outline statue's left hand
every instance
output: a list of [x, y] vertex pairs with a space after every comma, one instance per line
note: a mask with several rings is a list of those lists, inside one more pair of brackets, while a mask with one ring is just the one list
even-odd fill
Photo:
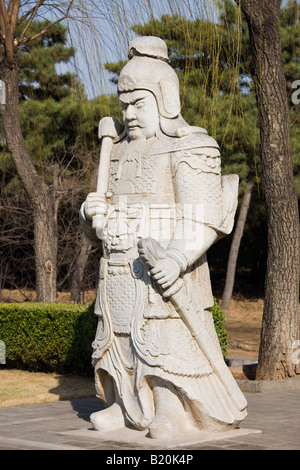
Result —
[[161, 286], [165, 289], [171, 286], [178, 278], [180, 274], [180, 268], [177, 262], [173, 258], [167, 257], [158, 262], [156, 266], [150, 270], [151, 277]]

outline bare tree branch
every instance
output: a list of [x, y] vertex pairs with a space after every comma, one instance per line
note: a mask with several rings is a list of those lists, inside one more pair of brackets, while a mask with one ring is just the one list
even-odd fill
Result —
[[5, 42], [6, 56], [5, 60], [10, 67], [14, 61], [15, 44], [14, 37], [16, 25], [17, 20], [20, 6], [20, 0], [17, 0], [14, 2], [10, 0], [7, 11], [6, 12], [4, 1], [1, 1], [1, 14], [4, 13], [4, 14]]
[[0, 11], [1, 27], [1, 31], [3, 36], [5, 37], [6, 33], [6, 27], [8, 22], [7, 19], [7, 14], [4, 2], [4, 0], [0, 0]]
[[32, 8], [26, 12], [20, 17], [18, 21], [18, 25], [22, 23], [27, 17], [31, 15], [31, 14], [34, 10], [35, 9], [34, 7]]
[[68, 6], [66, 13], [61, 17], [55, 21], [50, 23], [38, 33], [28, 38], [23, 38], [20, 40], [20, 44], [24, 44], [28, 42], [38, 38], [44, 34], [49, 28], [58, 23], [68, 18], [70, 10], [74, 2], [74, 0], [71, 0]]
[[32, 12], [30, 17], [26, 25], [19, 38], [19, 43], [21, 42], [25, 35], [33, 20], [37, 12], [37, 11], [42, 4], [45, 3], [46, 0], [38, 0], [35, 7], [31, 10]]
[[14, 33], [16, 26], [19, 13], [20, 5], [20, 0], [10, 0], [7, 11], [8, 19], [10, 26], [11, 32]]

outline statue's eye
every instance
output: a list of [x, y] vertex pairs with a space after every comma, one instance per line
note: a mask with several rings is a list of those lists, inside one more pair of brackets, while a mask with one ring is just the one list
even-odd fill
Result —
[[136, 102], [136, 107], [138, 108], [142, 108], [144, 105], [145, 104], [144, 101], [140, 101]]

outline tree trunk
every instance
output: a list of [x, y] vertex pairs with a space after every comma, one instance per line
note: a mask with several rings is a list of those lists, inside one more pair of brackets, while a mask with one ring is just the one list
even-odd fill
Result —
[[299, 215], [292, 168], [289, 137], [289, 111], [282, 57], [280, 33], [278, 23], [281, 0], [236, 0], [246, 17], [249, 29], [251, 51], [253, 56], [254, 78], [260, 125], [260, 150], [262, 165], [262, 184], [266, 205], [268, 232], [268, 253], [265, 292], [265, 297], [258, 366], [256, 379], [271, 380], [293, 377], [296, 373], [296, 365], [292, 361], [293, 345], [298, 335], [299, 271]]
[[0, 65], [0, 77], [4, 81], [6, 90], [6, 104], [1, 105], [0, 109], [4, 127], [5, 135], [9, 151], [17, 170], [17, 172], [29, 199], [33, 214], [34, 226], [34, 239], [36, 274], [36, 281], [37, 301], [42, 302], [56, 302], [56, 266], [57, 244], [55, 229], [53, 222], [54, 218], [54, 210], [53, 201], [49, 189], [37, 172], [32, 160], [27, 149], [21, 132], [19, 112], [19, 68], [15, 64], [10, 67], [6, 65], [3, 61]]
[[251, 199], [252, 191], [254, 184], [254, 180], [251, 180], [247, 185], [240, 209], [239, 215], [231, 244], [229, 256], [227, 265], [226, 280], [222, 298], [221, 306], [223, 310], [228, 311], [233, 291], [237, 261], [239, 249], [244, 230]]
[[85, 269], [91, 248], [91, 245], [88, 244], [83, 235], [82, 234], [81, 241], [80, 251], [76, 261], [72, 275], [70, 284], [70, 288], [71, 300], [77, 303], [81, 303], [81, 294], [83, 278]]

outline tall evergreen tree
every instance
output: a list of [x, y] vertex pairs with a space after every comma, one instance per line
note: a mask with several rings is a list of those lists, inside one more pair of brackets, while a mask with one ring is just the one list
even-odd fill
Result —
[[[31, 158], [23, 137], [20, 123], [19, 108], [19, 74], [20, 70], [18, 49], [23, 45], [38, 37], [35, 35], [27, 35], [39, 8], [43, 7], [44, 0], [32, 3], [23, 2], [21, 13], [21, 1], [0, 2], [0, 77], [5, 87], [5, 101], [1, 102], [0, 109], [7, 145], [10, 153], [31, 205], [34, 222], [34, 238], [37, 296], [39, 301], [56, 302], [56, 259], [55, 228], [53, 224], [54, 207], [49, 188], [46, 183], [39, 175]], [[64, 12], [58, 22], [68, 17], [73, 0], [69, 0], [66, 5], [53, 5], [53, 12], [59, 11]], [[45, 33], [45, 29], [41, 29], [37, 35], [40, 36]]]
[[[53, 256], [57, 265], [57, 281], [60, 288], [67, 285], [75, 268], [75, 259], [74, 254], [80, 250], [80, 239], [78, 219], [78, 212], [80, 205], [80, 191], [86, 192], [86, 188], [93, 183], [91, 176], [96, 170], [98, 159], [97, 123], [103, 114], [109, 114], [116, 105], [117, 99], [105, 97], [88, 101], [82, 85], [76, 76], [68, 72], [62, 74], [58, 73], [58, 64], [67, 63], [74, 58], [75, 50], [66, 46], [67, 30], [63, 25], [57, 24], [46, 30], [43, 36], [23, 47], [20, 53], [20, 77], [19, 88], [20, 92], [19, 111], [22, 135], [38, 175], [47, 186], [51, 201], [51, 212], [52, 236]], [[28, 205], [9, 153], [6, 140], [0, 141], [0, 172], [2, 180], [1, 235], [2, 245], [1, 262], [10, 286], [35, 286], [35, 269], [33, 255], [33, 220], [30, 208], [22, 215]], [[47, 23], [37, 23], [33, 22], [30, 31], [32, 35], [45, 28]], [[14, 233], [19, 243], [12, 243]], [[13, 206], [15, 208], [13, 218], [11, 215]], [[22, 232], [18, 229], [22, 226]]]
[[[59, 23], [48, 28], [43, 36], [38, 37], [35, 41], [28, 43], [21, 47], [20, 68], [20, 86], [19, 90], [23, 100], [28, 98], [42, 100], [51, 97], [58, 101], [71, 93], [76, 86], [77, 78], [71, 72], [57, 73], [57, 64], [63, 63], [67, 64], [75, 57], [75, 48], [66, 46], [67, 38], [67, 28]], [[48, 26], [49, 22], [43, 21], [41, 22], [33, 22], [30, 29], [30, 33], [34, 35]]]

